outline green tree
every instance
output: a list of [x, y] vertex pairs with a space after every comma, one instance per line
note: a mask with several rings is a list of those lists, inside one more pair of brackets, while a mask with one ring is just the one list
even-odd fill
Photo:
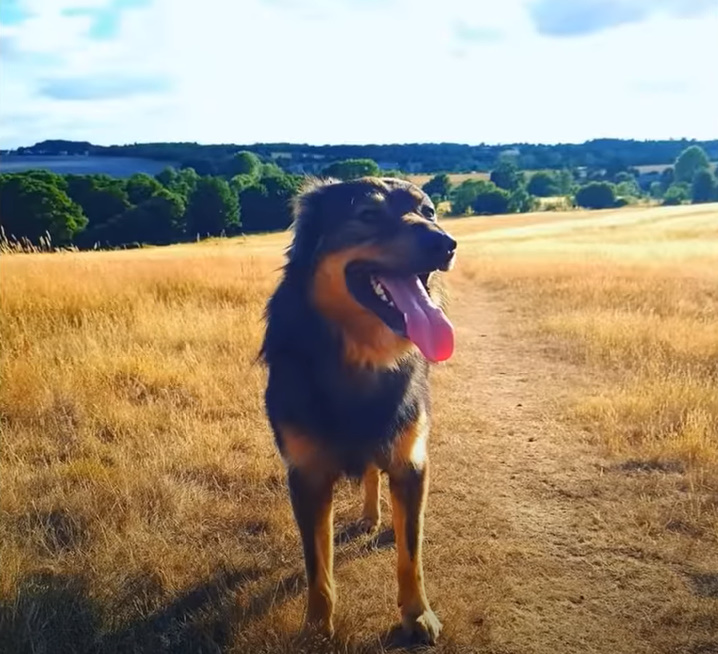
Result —
[[556, 175], [549, 171], [539, 171], [532, 175], [527, 186], [527, 191], [532, 195], [539, 197], [549, 197], [557, 195], [559, 190]]
[[164, 187], [169, 189], [177, 178], [178, 174], [177, 170], [171, 166], [167, 166], [154, 177]]
[[87, 226], [87, 219], [83, 214], [80, 206], [69, 198], [65, 191], [50, 183], [41, 179], [23, 175], [0, 175], [0, 224], [8, 237], [25, 237], [34, 243], [38, 243], [40, 238], [48, 232], [53, 243], [60, 245], [69, 244], [75, 235]]
[[660, 181], [663, 193], [674, 183], [675, 179], [675, 175], [673, 167], [668, 167], [663, 170], [660, 175]]
[[504, 214], [511, 211], [511, 204], [512, 194], [506, 190], [498, 187], [491, 182], [480, 181], [476, 196], [473, 201], [471, 207], [474, 213], [480, 215]]
[[522, 184], [510, 194], [508, 206], [508, 212], [512, 213], [516, 212], [520, 213], [524, 213], [532, 211], [536, 208], [537, 202], [535, 196], [531, 195], [524, 184]]
[[230, 187], [235, 193], [239, 194], [242, 190], [255, 184], [258, 182], [257, 178], [253, 176], [245, 174], [239, 174], [232, 177], [229, 181]]
[[371, 159], [347, 159], [347, 160], [335, 162], [326, 167], [321, 174], [326, 177], [333, 177], [345, 181], [367, 176], [380, 176], [381, 172], [377, 163]]
[[716, 199], [716, 181], [711, 173], [709, 169], [702, 169], [697, 172], [693, 178], [691, 190], [691, 200], [693, 204], [711, 202]]
[[685, 149], [678, 157], [674, 165], [675, 180], [678, 182], [685, 182], [690, 184], [698, 171], [703, 170], [710, 169], [710, 161], [704, 150], [700, 146], [694, 145]]
[[570, 170], [566, 169], [561, 169], [556, 175], [557, 194], [565, 196], [572, 195], [574, 191], [575, 181], [574, 176]]
[[688, 184], [680, 182], [679, 183], [675, 183], [668, 188], [663, 197], [663, 205], [679, 205], [688, 201], [690, 197], [690, 188]]
[[663, 187], [660, 181], [653, 181], [650, 186], [649, 193], [652, 198], [659, 199], [663, 197], [664, 191]]
[[181, 196], [185, 201], [187, 203], [191, 194], [195, 189], [200, 178], [196, 171], [192, 168], [185, 168], [180, 170], [167, 188], [168, 190]]
[[614, 206], [616, 200], [615, 189], [614, 185], [608, 182], [593, 182], [581, 187], [576, 194], [575, 201], [578, 206], [591, 209], [601, 209]]
[[622, 181], [616, 185], [616, 194], [621, 197], [628, 198], [637, 198], [642, 196], [641, 190], [633, 176], [629, 179]]
[[380, 171], [381, 177], [394, 178], [409, 181], [409, 177], [404, 173], [400, 170], [394, 169], [389, 169], [387, 170]]
[[209, 235], [215, 236], [239, 226], [239, 205], [237, 196], [231, 189], [227, 181], [217, 177], [200, 177], [195, 188], [190, 195], [186, 215], [186, 227], [188, 235], [193, 238], [197, 235], [203, 237]]
[[442, 173], [434, 176], [422, 186], [422, 190], [431, 197], [437, 196], [441, 201], [448, 199], [452, 189], [452, 185], [448, 174]]
[[454, 188], [450, 194], [451, 206], [451, 214], [457, 216], [464, 215], [471, 207], [482, 187], [486, 183], [479, 180], [467, 179]]
[[523, 174], [514, 162], [506, 158], [500, 162], [495, 169], [491, 171], [490, 177], [490, 181], [500, 188], [510, 191], [515, 191], [524, 180]]
[[161, 245], [173, 243], [181, 239], [184, 229], [185, 203], [181, 197], [165, 189], [162, 189], [157, 193], [137, 206], [132, 207], [109, 223], [99, 233], [99, 240], [114, 244], [125, 244], [134, 242]]
[[24, 176], [29, 179], [41, 181], [56, 187], [61, 190], [66, 191], [68, 186], [66, 176], [63, 176], [45, 169], [34, 169], [16, 173]]
[[107, 175], [66, 175], [66, 181], [67, 193], [71, 200], [79, 204], [89, 222], [88, 229], [82, 235], [83, 240], [92, 240], [95, 229], [123, 213], [130, 208], [130, 202], [122, 180], [115, 179]]
[[259, 181], [240, 190], [239, 198], [242, 215], [242, 231], [249, 233], [254, 232], [272, 231], [284, 229], [290, 226], [292, 219], [290, 199], [297, 193], [301, 182], [301, 177], [287, 174], [265, 176]]
[[163, 189], [163, 187], [159, 181], [150, 175], [143, 173], [137, 173], [130, 176], [126, 182], [126, 187], [127, 195], [131, 204], [138, 205], [144, 202]]
[[233, 155], [225, 165], [225, 174], [229, 177], [233, 177], [237, 175], [246, 175], [250, 177], [257, 178], [261, 175], [262, 163], [259, 157], [254, 153], [247, 151], [240, 151]]

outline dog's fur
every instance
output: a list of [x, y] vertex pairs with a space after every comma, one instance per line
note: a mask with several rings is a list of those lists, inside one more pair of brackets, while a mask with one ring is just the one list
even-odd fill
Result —
[[[346, 285], [345, 266], [360, 259], [398, 267], [421, 256], [417, 235], [440, 232], [431, 200], [415, 185], [397, 179], [365, 178], [350, 182], [312, 180], [300, 193], [294, 204], [294, 236], [279, 285], [267, 305], [265, 338], [260, 352], [269, 370], [265, 397], [266, 411], [280, 452], [288, 468], [289, 493], [302, 540], [308, 586], [306, 625], [314, 624], [326, 633], [333, 633], [332, 615], [334, 606], [332, 497], [333, 485], [341, 475], [363, 479], [365, 496], [362, 526], [371, 533], [380, 521], [380, 471], [388, 472], [398, 561], [399, 604], [405, 629], [432, 643], [442, 627], [426, 600], [421, 559], [423, 520], [428, 481], [427, 441], [430, 413], [428, 362], [408, 339], [394, 332], [377, 315], [353, 298]], [[429, 294], [438, 305], [445, 305], [439, 272], [432, 272], [427, 279]]]

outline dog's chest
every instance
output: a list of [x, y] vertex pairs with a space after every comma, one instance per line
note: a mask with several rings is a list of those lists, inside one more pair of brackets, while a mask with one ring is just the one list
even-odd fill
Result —
[[404, 425], [414, 419], [424, 399], [419, 371], [409, 368], [395, 371], [349, 370], [328, 371], [318, 379], [318, 391], [314, 398], [318, 410], [323, 417], [323, 429], [347, 443], [385, 442], [391, 440]]

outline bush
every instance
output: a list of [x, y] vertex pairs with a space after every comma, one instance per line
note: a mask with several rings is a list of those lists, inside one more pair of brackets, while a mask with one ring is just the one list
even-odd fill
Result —
[[686, 183], [675, 183], [668, 188], [664, 195], [663, 201], [663, 205], [679, 205], [688, 201], [690, 197], [690, 189]]
[[591, 182], [578, 190], [575, 197], [576, 204], [581, 207], [591, 209], [601, 209], [613, 207], [616, 199], [615, 188], [610, 182]]
[[484, 186], [479, 190], [472, 204], [473, 211], [478, 215], [485, 215], [504, 214], [510, 211], [511, 194], [507, 191], [498, 187], [490, 182], [483, 182]]

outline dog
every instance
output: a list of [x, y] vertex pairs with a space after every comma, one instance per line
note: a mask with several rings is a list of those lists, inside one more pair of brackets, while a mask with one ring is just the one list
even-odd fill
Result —
[[434, 644], [442, 626], [426, 598], [422, 562], [423, 521], [429, 480], [427, 445], [430, 421], [429, 365], [450, 358], [454, 347], [454, 330], [445, 312], [446, 298], [441, 278], [454, 265], [457, 242], [438, 225], [433, 201], [415, 184], [395, 178], [365, 177], [354, 181], [310, 178], [293, 202], [293, 239], [287, 250], [281, 278], [265, 309], [265, 331], [260, 356], [267, 368], [265, 409], [281, 457], [286, 466], [289, 497], [302, 542], [307, 588], [304, 626], [332, 636], [335, 593], [333, 574], [333, 485], [343, 476], [364, 482], [363, 530], [374, 532], [380, 522], [380, 473], [388, 473], [397, 555], [398, 602], [403, 629], [415, 639]]

